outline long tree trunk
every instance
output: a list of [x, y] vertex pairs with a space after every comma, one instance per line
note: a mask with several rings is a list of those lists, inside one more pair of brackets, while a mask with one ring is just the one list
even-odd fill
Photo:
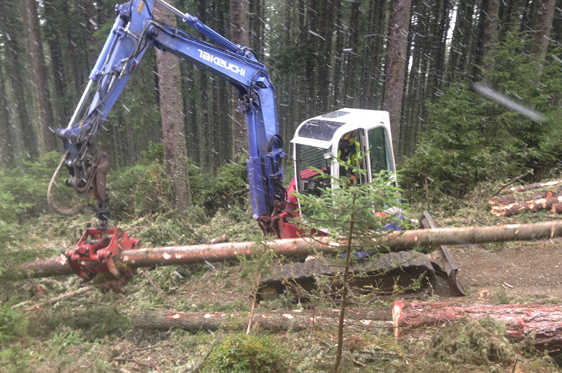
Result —
[[[228, 323], [228, 330], [243, 330], [247, 325], [248, 313], [186, 313], [170, 311], [143, 311], [134, 316], [134, 327], [141, 329], [166, 330], [177, 328], [190, 331], [211, 330], [217, 330]], [[336, 327], [338, 320], [338, 310], [303, 310], [301, 311], [279, 311], [259, 312], [254, 314], [253, 325], [266, 330], [274, 331], [291, 330], [296, 331], [307, 330], [323, 330]], [[358, 309], [346, 316], [346, 331], [351, 332], [379, 331], [383, 329], [387, 330], [392, 329], [388, 322], [391, 318], [391, 310], [363, 309]]]
[[405, 59], [410, 20], [411, 0], [396, 0], [394, 3], [394, 9], [390, 23], [387, 47], [388, 53], [386, 65], [386, 79], [383, 109], [389, 111], [394, 154], [398, 159], [400, 156], [398, 143], [400, 138], [401, 116], [402, 101], [403, 95]]
[[20, 153], [20, 150], [16, 149], [18, 144], [17, 139], [13, 134], [13, 128], [11, 128], [11, 124], [4, 81], [4, 74], [0, 66], [0, 167], [8, 167], [12, 165], [12, 162], [16, 155]]
[[480, 80], [482, 72], [479, 66], [484, 65], [484, 71], [490, 70], [492, 67], [489, 53], [494, 48], [498, 41], [499, 33], [498, 28], [499, 14], [500, 0], [483, 0], [480, 14], [481, 20], [477, 51], [475, 60], [475, 64], [473, 68], [473, 80]]
[[[159, 78], [158, 84], [162, 125], [166, 171], [173, 181], [175, 192], [175, 209], [182, 214], [192, 205], [187, 165], [187, 157], [185, 137], [183, 125], [183, 104], [179, 92], [181, 92], [181, 75], [179, 65], [179, 58], [169, 53], [157, 51], [156, 55]], [[154, 10], [156, 18], [170, 25], [175, 25], [175, 16], [157, 3]]]
[[332, 56], [333, 44], [332, 46], [333, 35], [335, 6], [333, 2], [327, 1], [320, 5], [320, 17], [322, 20], [319, 31], [320, 39], [318, 45], [318, 51], [320, 55], [319, 60], [317, 79], [318, 99], [317, 109], [319, 113], [324, 113], [328, 111], [329, 101], [330, 69], [332, 65]]
[[505, 332], [508, 337], [515, 340], [521, 340], [530, 334], [534, 334], [533, 342], [538, 351], [548, 350], [552, 351], [562, 349], [562, 307], [558, 305], [528, 304], [492, 305], [484, 304], [462, 305], [455, 303], [431, 302], [416, 302], [398, 301], [393, 304], [392, 313], [395, 336], [399, 335], [402, 328], [426, 327], [432, 325], [441, 325], [466, 318], [470, 320], [488, 318], [501, 322], [505, 325]]
[[11, 91], [9, 96], [13, 97], [13, 108], [19, 123], [18, 131], [22, 133], [20, 137], [22, 151], [25, 151], [27, 156], [32, 159], [37, 158], [39, 154], [38, 149], [37, 136], [29, 115], [30, 108], [25, 97], [25, 87], [24, 82], [25, 64], [21, 38], [21, 31], [18, 20], [19, 12], [17, 5], [7, 3], [0, 1], [0, 26], [6, 35], [4, 48], [6, 55], [2, 64], [6, 63], [6, 74], [9, 78]]
[[[238, 44], [242, 46], [250, 46], [250, 33], [249, 17], [250, 7], [249, 0], [230, 1], [231, 31], [231, 40], [234, 44]], [[238, 108], [239, 102], [239, 93], [236, 88], [233, 88], [232, 132], [233, 160], [237, 160], [238, 155], [244, 153], [247, 148], [247, 132], [245, 115], [240, 112]]]
[[51, 108], [49, 104], [44, 63], [44, 57], [41, 37], [39, 31], [39, 23], [36, 4], [36, 0], [25, 0], [25, 5], [24, 18], [28, 40], [30, 63], [30, 70], [33, 76], [33, 86], [34, 96], [36, 100], [37, 114], [36, 120], [40, 135], [40, 145], [41, 153], [45, 153], [54, 149], [54, 130], [52, 124]]
[[[521, 241], [547, 239], [562, 236], [562, 221], [529, 224], [514, 224], [499, 226], [423, 229], [391, 233], [379, 239], [373, 238], [373, 243], [381, 252], [410, 250], [417, 247], [447, 245], [463, 245], [493, 242]], [[238, 261], [241, 255], [248, 258], [253, 255], [253, 242], [223, 243], [224, 244], [152, 248], [148, 249], [126, 250], [113, 257], [114, 261], [126, 264], [130, 267], [134, 268], [169, 265], [185, 265], [209, 262], [215, 262]], [[341, 252], [341, 248], [346, 242], [335, 243], [325, 237], [317, 240], [303, 239], [286, 239], [274, 241], [267, 245], [280, 256], [291, 257], [301, 257], [316, 252], [327, 254], [335, 254]], [[64, 255], [56, 258], [41, 260], [26, 264], [19, 268], [12, 268], [8, 271], [1, 274], [0, 279], [18, 279], [26, 276], [35, 277], [46, 277], [72, 274], [72, 272]]]
[[545, 58], [548, 51], [549, 38], [552, 27], [556, 2], [556, 0], [540, 0], [538, 5], [537, 14], [535, 20], [535, 25], [533, 29], [533, 34], [530, 52], [543, 60]]

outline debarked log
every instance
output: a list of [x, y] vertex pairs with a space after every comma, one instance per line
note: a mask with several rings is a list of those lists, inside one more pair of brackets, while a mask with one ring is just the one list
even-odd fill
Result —
[[[220, 328], [231, 330], [243, 330], [248, 326], [249, 312], [186, 313], [170, 311], [144, 311], [134, 316], [134, 327], [142, 329], [165, 330], [176, 328], [194, 332], [210, 330], [214, 331]], [[295, 311], [281, 311], [255, 312], [252, 324], [256, 327], [272, 331], [290, 330], [297, 331], [308, 329], [325, 330], [338, 327], [339, 310], [299, 310]], [[347, 310], [345, 317], [345, 328], [359, 332], [370, 331], [375, 331], [383, 329], [392, 330], [391, 310], [369, 309], [363, 310]]]
[[480, 304], [465, 305], [449, 302], [418, 302], [396, 301], [393, 305], [392, 313], [394, 333], [397, 337], [404, 329], [448, 324], [452, 321], [464, 319], [473, 320], [487, 317], [505, 324], [507, 338], [518, 341], [534, 332], [534, 346], [540, 351], [546, 350], [555, 352], [562, 347], [562, 306], [556, 305], [534, 304], [516, 304], [502, 305]]
[[516, 215], [522, 211], [535, 211], [547, 209], [551, 209], [554, 204], [562, 203], [562, 196], [558, 196], [560, 197], [544, 198], [533, 200], [501, 206], [494, 207], [491, 212], [493, 215], [500, 216], [504, 216], [508, 217], [514, 215]]
[[510, 194], [522, 192], [530, 190], [553, 186], [557, 185], [562, 184], [562, 180], [554, 180], [546, 182], [524, 185], [501, 190], [500, 193], [503, 194]]
[[[562, 236], [562, 221], [528, 224], [516, 224], [480, 227], [443, 228], [414, 230], [396, 232], [373, 238], [373, 242], [380, 248], [381, 252], [409, 250], [418, 247], [473, 244], [496, 242], [538, 240]], [[127, 264], [130, 268], [152, 267], [170, 265], [183, 265], [219, 262], [236, 261], [242, 256], [249, 258], [253, 253], [254, 242], [241, 242], [237, 243], [207, 244], [201, 245], [153, 248], [126, 250], [113, 257], [115, 262]], [[327, 238], [321, 238], [317, 240], [305, 239], [287, 239], [268, 242], [268, 246], [279, 256], [292, 257], [304, 257], [312, 253], [334, 254], [340, 252], [345, 245], [345, 241], [335, 242]], [[30, 277], [43, 277], [68, 275], [73, 273], [64, 256], [27, 263], [20, 267], [10, 268], [0, 275], [0, 279], [12, 280]]]

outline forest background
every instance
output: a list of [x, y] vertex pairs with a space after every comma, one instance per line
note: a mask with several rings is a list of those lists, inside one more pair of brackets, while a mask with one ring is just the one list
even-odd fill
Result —
[[[287, 145], [299, 123], [310, 117], [345, 107], [390, 110], [395, 153], [403, 170], [404, 188], [422, 196], [425, 182], [441, 198], [457, 199], [467, 194], [480, 180], [510, 178], [533, 169], [536, 179], [559, 167], [561, 151], [560, 101], [562, 81], [562, 53], [559, 48], [562, 37], [562, 2], [554, 0], [427, 0], [369, 0], [343, 1], [287, 0], [272, 1], [176, 0], [175, 6], [194, 15], [227, 38], [250, 46], [260, 60], [266, 64], [277, 89], [280, 132]], [[67, 124], [87, 82], [87, 78], [114, 21], [114, 1], [27, 0], [23, 1], [1, 0], [0, 7], [0, 170], [4, 176], [30, 172], [30, 164], [61, 145], [53, 132]], [[179, 64], [179, 87], [161, 87], [157, 54], [150, 48], [97, 137], [97, 145], [110, 153], [113, 170], [117, 171], [146, 162], [150, 144], [162, 143], [162, 117], [159, 108], [173, 103], [161, 100], [167, 88], [180, 97], [172, 109], [182, 123], [176, 133], [185, 135], [191, 177], [220, 175], [225, 168], [245, 167], [238, 155], [245, 153], [245, 132], [235, 114], [236, 98], [228, 84], [184, 61]], [[480, 82], [544, 114], [545, 120], [536, 122], [502, 108], [472, 92], [471, 83]], [[155, 144], [148, 162], [164, 158]], [[17, 191], [4, 189], [4, 207]], [[291, 168], [292, 150], [288, 145], [285, 168]], [[177, 27], [196, 34], [178, 19]]]

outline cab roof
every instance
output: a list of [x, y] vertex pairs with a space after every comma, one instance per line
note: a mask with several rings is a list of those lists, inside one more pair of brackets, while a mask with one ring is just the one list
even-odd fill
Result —
[[330, 147], [334, 140], [339, 140], [341, 136], [353, 130], [360, 128], [370, 128], [383, 125], [387, 130], [389, 137], [390, 135], [389, 113], [384, 111], [344, 108], [337, 111], [321, 115], [307, 120], [300, 124], [296, 131], [295, 136], [290, 142], [294, 143], [317, 146], [317, 147], [326, 148]]

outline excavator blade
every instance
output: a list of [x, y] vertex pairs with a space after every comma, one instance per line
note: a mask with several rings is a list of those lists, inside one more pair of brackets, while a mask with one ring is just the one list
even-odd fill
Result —
[[[466, 294], [462, 286], [457, 280], [458, 268], [446, 245], [441, 245], [433, 252], [427, 255], [433, 266], [437, 275], [446, 278], [447, 283], [452, 295], [459, 296], [465, 296]], [[428, 211], [426, 209], [422, 214], [420, 221], [420, 227], [423, 229], [435, 229], [436, 227]]]

